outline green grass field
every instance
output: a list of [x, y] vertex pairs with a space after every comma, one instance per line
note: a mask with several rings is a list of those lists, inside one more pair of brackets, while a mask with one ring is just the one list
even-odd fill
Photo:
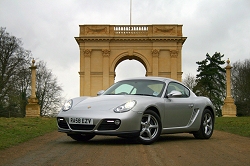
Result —
[[31, 139], [45, 134], [46, 133], [57, 130], [56, 119], [54, 118], [42, 118], [39, 117], [35, 118], [0, 118], [0, 150], [3, 149], [13, 146]]
[[227, 132], [239, 135], [241, 136], [250, 137], [250, 117], [217, 117], [215, 121], [215, 130], [218, 130]]
[[[46, 133], [57, 130], [56, 119], [54, 118], [42, 118], [38, 117], [40, 118], [0, 118], [0, 150], [3, 149], [10, 147], [29, 140], [36, 137], [43, 135]], [[221, 117], [217, 117], [215, 123], [215, 130], [219, 130], [247, 137], [250, 137], [250, 117], [243, 117], [231, 118], [227, 117], [223, 118]]]

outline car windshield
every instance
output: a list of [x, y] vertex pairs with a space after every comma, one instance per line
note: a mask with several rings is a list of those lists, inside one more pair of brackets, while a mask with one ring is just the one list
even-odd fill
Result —
[[121, 81], [116, 83], [113, 85], [102, 94], [105, 95], [141, 95], [150, 96], [161, 97], [162, 94], [165, 87], [165, 83], [160, 81], [152, 80], [124, 80], [126, 81]]

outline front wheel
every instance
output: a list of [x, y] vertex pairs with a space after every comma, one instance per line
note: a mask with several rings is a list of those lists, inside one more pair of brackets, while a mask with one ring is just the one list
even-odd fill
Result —
[[212, 135], [214, 127], [214, 119], [212, 114], [210, 110], [206, 109], [205, 109], [202, 115], [202, 119], [199, 130], [193, 133], [194, 137], [198, 139], [209, 139]]
[[161, 133], [162, 127], [161, 121], [159, 116], [158, 115], [158, 114], [151, 110], [146, 110], [142, 117], [141, 123], [141, 127], [140, 136], [138, 137], [138, 141], [143, 144], [151, 144], [156, 141], [159, 137]]
[[87, 141], [91, 139], [96, 135], [92, 134], [68, 134], [68, 136], [77, 141], [82, 142]]

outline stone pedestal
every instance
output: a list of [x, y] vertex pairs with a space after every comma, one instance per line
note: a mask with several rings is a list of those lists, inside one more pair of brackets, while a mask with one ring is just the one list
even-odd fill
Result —
[[224, 104], [222, 108], [222, 113], [223, 117], [236, 117], [236, 104], [235, 106], [234, 101], [232, 97], [228, 97], [224, 100]]
[[29, 98], [28, 101], [29, 102], [26, 107], [26, 117], [40, 117], [40, 105], [38, 103], [38, 99], [36, 98]]

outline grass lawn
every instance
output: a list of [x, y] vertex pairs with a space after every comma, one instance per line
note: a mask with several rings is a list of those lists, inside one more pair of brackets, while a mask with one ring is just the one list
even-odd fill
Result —
[[[31, 139], [45, 134], [46, 133], [57, 130], [56, 119], [57, 118], [44, 118], [39, 117], [35, 118], [0, 118], [0, 150], [3, 149], [13, 146]], [[217, 117], [215, 121], [215, 130], [219, 130], [239, 135], [247, 137], [250, 137], [250, 117], [238, 117], [234, 118], [228, 117]]]
[[217, 117], [215, 120], [215, 130], [218, 130], [227, 132], [243, 136], [248, 137], [250, 137], [250, 117]]
[[56, 119], [57, 118], [45, 118], [38, 117], [34, 118], [0, 118], [0, 150], [3, 149], [13, 146], [31, 139], [45, 134], [46, 133], [57, 130]]

